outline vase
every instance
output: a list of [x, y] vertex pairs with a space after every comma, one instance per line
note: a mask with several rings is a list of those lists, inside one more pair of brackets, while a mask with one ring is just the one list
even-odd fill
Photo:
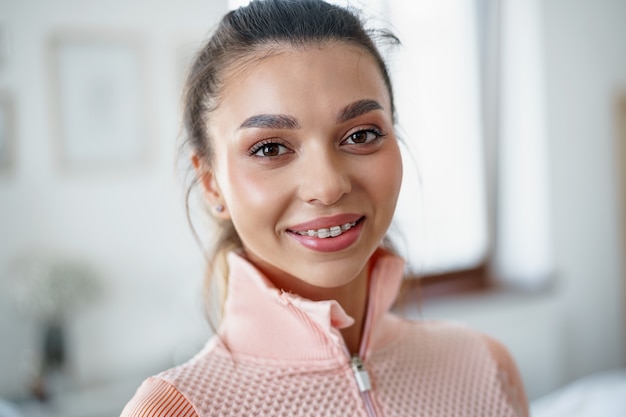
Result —
[[48, 401], [56, 393], [62, 390], [65, 383], [66, 349], [65, 330], [63, 325], [58, 322], [50, 322], [43, 325], [40, 355], [41, 355], [39, 372], [32, 386], [32, 393], [39, 401]]

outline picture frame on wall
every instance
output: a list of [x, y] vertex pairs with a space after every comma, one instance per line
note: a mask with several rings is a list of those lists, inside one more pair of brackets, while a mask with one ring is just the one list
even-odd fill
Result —
[[9, 29], [7, 23], [4, 21], [0, 20], [0, 71], [2, 71], [8, 66], [10, 53], [10, 48]]
[[[616, 164], [617, 162], [619, 177], [617, 183], [617, 195], [619, 199], [618, 206], [618, 211], [620, 215], [621, 229], [621, 247], [622, 255], [621, 257], [623, 270], [626, 271], [626, 85], [618, 91], [617, 98], [615, 102], [616, 132], [616, 144], [615, 148], [617, 157]], [[622, 291], [624, 299], [626, 299], [626, 285], [623, 285]], [[625, 275], [622, 279], [626, 279]]]
[[13, 168], [15, 156], [14, 157], [15, 145], [14, 112], [12, 97], [7, 93], [2, 91], [0, 94], [0, 175], [9, 173]]
[[[616, 121], [617, 126], [616, 149], [619, 178], [617, 182], [619, 188], [617, 194], [620, 198], [620, 208], [622, 228], [622, 246], [624, 251], [623, 256], [624, 267], [626, 272], [626, 87], [618, 91], [616, 102]], [[624, 290], [626, 293], [626, 286]]]
[[55, 33], [50, 43], [53, 102], [51, 106], [57, 140], [58, 162], [63, 170], [116, 170], [122, 168], [135, 168], [146, 163], [149, 152], [146, 124], [146, 105], [144, 80], [146, 76], [141, 45], [135, 38], [111, 34], [84, 32]]

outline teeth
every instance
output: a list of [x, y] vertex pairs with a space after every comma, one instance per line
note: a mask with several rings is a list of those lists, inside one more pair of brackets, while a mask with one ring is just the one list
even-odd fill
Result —
[[322, 239], [327, 238], [331, 236], [331, 234], [330, 230], [326, 228], [322, 228], [317, 231], [317, 237]]
[[314, 229], [295, 232], [302, 236], [316, 237], [322, 239], [339, 236], [356, 225], [357, 221], [351, 223], [347, 223], [342, 225], [333, 226], [329, 228], [323, 228], [315, 230]]

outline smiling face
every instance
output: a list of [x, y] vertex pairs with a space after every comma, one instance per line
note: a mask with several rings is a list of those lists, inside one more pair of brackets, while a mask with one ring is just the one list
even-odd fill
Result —
[[326, 44], [296, 49], [288, 47], [254, 62], [226, 78], [217, 109], [211, 113], [209, 129], [215, 152], [210, 171], [201, 178], [214, 204], [222, 204], [226, 209], [217, 216], [231, 219], [242, 241], [246, 256], [280, 288], [300, 293], [304, 287], [337, 288], [367, 276], [368, 259], [380, 244], [391, 222], [401, 183], [402, 167], [398, 145], [394, 132], [389, 93], [374, 59], [362, 49], [345, 43]]

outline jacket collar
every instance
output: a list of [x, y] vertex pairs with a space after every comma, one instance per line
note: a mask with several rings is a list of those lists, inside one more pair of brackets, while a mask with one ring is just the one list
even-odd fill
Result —
[[[219, 332], [221, 339], [234, 354], [266, 359], [275, 359], [283, 361], [320, 360], [331, 360], [343, 357], [345, 349], [340, 329], [350, 326], [354, 321], [335, 300], [313, 301], [278, 289], [248, 261], [240, 253], [232, 252], [228, 254], [229, 273], [228, 296], [225, 302], [223, 320]], [[367, 313], [369, 322], [364, 332], [364, 344], [368, 345], [373, 330], [391, 307], [396, 297], [401, 283], [405, 262], [400, 258], [380, 248], [373, 255], [369, 284], [369, 292]]]

